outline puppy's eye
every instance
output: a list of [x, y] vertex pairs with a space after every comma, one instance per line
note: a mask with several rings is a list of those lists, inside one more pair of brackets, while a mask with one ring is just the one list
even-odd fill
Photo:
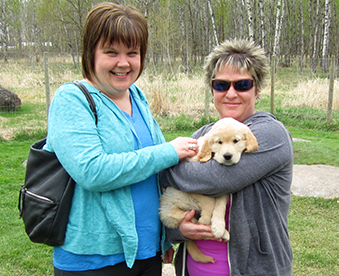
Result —
[[242, 138], [240, 135], [236, 135], [233, 139], [233, 143], [235, 144], [239, 142]]
[[219, 144], [222, 144], [222, 141], [218, 141]]

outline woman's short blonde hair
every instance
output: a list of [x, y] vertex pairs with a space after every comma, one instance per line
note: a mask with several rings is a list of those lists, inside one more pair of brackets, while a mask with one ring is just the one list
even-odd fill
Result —
[[230, 67], [237, 71], [242, 72], [246, 71], [250, 73], [254, 79], [257, 90], [261, 90], [263, 88], [265, 79], [269, 72], [269, 67], [264, 50], [253, 42], [246, 40], [235, 39], [231, 40], [227, 40], [215, 47], [206, 59], [205, 68], [205, 82], [211, 89], [213, 94], [212, 80], [220, 69], [224, 67]]
[[148, 31], [147, 22], [144, 16], [134, 8], [117, 4], [110, 2], [104, 2], [94, 6], [89, 12], [87, 16], [84, 28], [82, 44], [82, 73], [84, 77], [92, 81], [95, 76], [94, 57], [96, 47], [99, 42], [104, 46], [106, 43], [110, 45], [115, 42], [119, 43], [123, 43], [126, 47], [131, 48], [140, 47], [141, 61], [140, 71], [138, 77], [140, 76], [144, 68], [148, 39]]

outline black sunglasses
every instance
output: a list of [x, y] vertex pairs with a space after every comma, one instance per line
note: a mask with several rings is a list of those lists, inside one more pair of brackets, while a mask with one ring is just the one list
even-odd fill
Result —
[[212, 88], [217, 91], [221, 92], [225, 92], [229, 90], [232, 84], [234, 88], [234, 89], [239, 92], [244, 92], [249, 90], [253, 87], [254, 83], [254, 80], [248, 79], [241, 80], [237, 81], [228, 81], [216, 79], [212, 79]]

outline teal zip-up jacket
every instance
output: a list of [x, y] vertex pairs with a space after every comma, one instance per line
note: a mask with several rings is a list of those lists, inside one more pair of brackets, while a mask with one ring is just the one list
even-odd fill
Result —
[[[62, 248], [67, 251], [77, 254], [91, 254], [110, 255], [124, 253], [126, 262], [129, 268], [133, 266], [138, 248], [138, 240], [135, 222], [135, 216], [132, 197], [130, 190], [130, 185], [141, 181], [158, 172], [178, 163], [179, 159], [175, 149], [170, 143], [166, 143], [161, 131], [151, 114], [148, 103], [144, 94], [136, 85], [132, 85], [129, 90], [133, 97], [151, 133], [155, 146], [142, 148], [139, 141], [140, 150], [134, 151], [133, 127], [120, 109], [106, 96], [88, 83], [83, 82], [95, 101], [98, 118], [96, 125], [94, 116], [84, 95], [74, 83], [66, 83], [57, 90], [49, 109], [47, 142], [44, 149], [55, 153], [61, 163], [76, 183], [72, 205], [67, 228], [65, 242]], [[166, 240], [164, 228], [161, 245], [164, 252], [172, 245]]]

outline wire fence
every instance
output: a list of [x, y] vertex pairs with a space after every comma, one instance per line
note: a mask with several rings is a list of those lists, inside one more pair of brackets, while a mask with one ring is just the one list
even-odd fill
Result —
[[[37, 55], [10, 59], [6, 62], [0, 60], [0, 133], [15, 127], [16, 121], [21, 122], [21, 128], [28, 130], [39, 128], [46, 128], [48, 106], [57, 88], [64, 83], [82, 79], [80, 60], [79, 56], [68, 54], [46, 53], [42, 55]], [[339, 107], [338, 60], [331, 58], [326, 60], [284, 56], [277, 58], [270, 58], [271, 73], [266, 82], [266, 86], [260, 93], [271, 98], [271, 110], [273, 114], [277, 98], [282, 108], [292, 105], [299, 106], [308, 106], [312, 108], [327, 110], [329, 120], [331, 120], [331, 112]], [[176, 116], [183, 113], [195, 116], [209, 116], [215, 112], [211, 100], [210, 93], [204, 84], [202, 65], [192, 69], [183, 67], [181, 60], [173, 61], [170, 69], [147, 60], [145, 70], [136, 83], [145, 92], [155, 116]], [[323, 70], [325, 63], [327, 70]]]

